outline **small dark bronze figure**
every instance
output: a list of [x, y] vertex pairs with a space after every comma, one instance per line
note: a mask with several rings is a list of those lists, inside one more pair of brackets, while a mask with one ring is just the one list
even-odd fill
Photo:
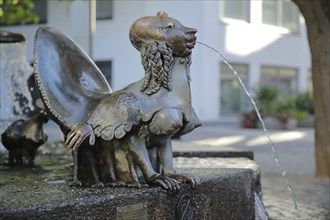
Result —
[[34, 161], [37, 150], [41, 145], [47, 141], [47, 136], [43, 130], [43, 124], [49, 121], [45, 113], [40, 113], [26, 120], [21, 119], [16, 121], [7, 128], [1, 136], [1, 140], [3, 145], [9, 152], [9, 164], [13, 165], [16, 164], [23, 164], [34, 165]]
[[81, 48], [54, 28], [39, 28], [36, 34], [34, 52], [35, 78], [43, 101], [49, 114], [60, 126], [66, 137], [66, 145], [74, 151], [74, 184], [111, 185], [126, 185], [139, 187], [142, 182], [158, 185], [172, 193], [179, 191], [180, 183], [185, 182], [190, 184], [195, 188], [198, 184], [198, 179], [176, 174], [173, 168], [171, 137], [183, 135], [202, 125], [191, 105], [190, 76], [191, 53], [196, 41], [196, 29], [183, 26], [180, 22], [170, 17], [166, 13], [158, 12], [156, 16], [144, 17], [138, 20], [131, 26], [129, 35], [131, 42], [136, 49], [141, 52], [142, 64], [145, 71], [145, 77], [116, 92], [112, 92], [109, 86], [99, 70]]

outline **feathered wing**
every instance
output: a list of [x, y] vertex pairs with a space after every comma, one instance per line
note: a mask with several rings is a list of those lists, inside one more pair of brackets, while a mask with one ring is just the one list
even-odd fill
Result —
[[94, 63], [82, 49], [73, 41], [54, 28], [47, 27], [45, 28], [39, 28], [35, 36], [34, 45], [34, 74], [37, 86], [46, 109], [52, 118], [61, 126], [70, 130], [74, 125], [79, 124], [86, 123], [88, 119], [87, 116], [101, 101], [105, 97], [111, 94], [111, 89], [101, 72]]
[[137, 125], [141, 122], [142, 115], [141, 115], [139, 103], [137, 98], [134, 94], [129, 92], [122, 91], [120, 92], [116, 92], [105, 98], [98, 106], [89, 117], [87, 123], [93, 127], [95, 135], [105, 140], [111, 140], [114, 138], [121, 139]]

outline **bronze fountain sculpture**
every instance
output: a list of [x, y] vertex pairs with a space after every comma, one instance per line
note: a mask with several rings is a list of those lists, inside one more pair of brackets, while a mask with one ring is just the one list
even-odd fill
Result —
[[129, 36], [132, 44], [141, 53], [142, 63], [145, 73], [142, 79], [129, 85], [123, 89], [113, 92], [100, 71], [82, 49], [71, 40], [54, 28], [39, 28], [36, 34], [34, 49], [34, 72], [37, 85], [48, 114], [60, 127], [64, 134], [67, 147], [73, 150], [74, 160], [74, 185], [87, 185], [100, 186], [105, 185], [118, 186], [133, 186], [140, 187], [141, 183], [146, 183], [160, 186], [172, 194], [180, 190], [180, 183], [188, 183], [195, 188], [199, 183], [198, 178], [176, 174], [173, 168], [171, 137], [183, 135], [193, 130], [202, 124], [191, 105], [190, 76], [191, 54], [195, 44], [197, 30], [183, 26], [180, 22], [170, 17], [165, 12], [158, 12], [156, 16], [143, 17], [134, 22], [130, 29]]
[[24, 119], [20, 119], [11, 124], [1, 135], [1, 141], [4, 146], [9, 152], [9, 159], [8, 161], [10, 165], [16, 165], [23, 164], [34, 165], [34, 162], [37, 151], [38, 148], [47, 141], [47, 135], [43, 129], [43, 124], [48, 121], [48, 117], [44, 112], [40, 112], [25, 120]]

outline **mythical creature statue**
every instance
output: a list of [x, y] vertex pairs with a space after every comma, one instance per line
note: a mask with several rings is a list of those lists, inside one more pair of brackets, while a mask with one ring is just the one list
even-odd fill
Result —
[[81, 48], [54, 28], [38, 28], [35, 39], [34, 58], [35, 76], [39, 91], [48, 113], [53, 120], [59, 124], [66, 137], [66, 145], [74, 151], [74, 184], [89, 183], [93, 185], [101, 185], [105, 184], [139, 186], [144, 182], [151, 184], [158, 185], [171, 192], [179, 191], [180, 183], [185, 182], [190, 184], [195, 188], [198, 184], [198, 178], [176, 174], [173, 168], [171, 137], [183, 135], [202, 125], [191, 105], [190, 78], [190, 56], [196, 40], [196, 29], [183, 26], [179, 21], [170, 17], [164, 12], [158, 12], [156, 16], [143, 17], [134, 22], [130, 29], [129, 35], [131, 42], [136, 49], [141, 52], [142, 63], [145, 73], [143, 78], [116, 92], [112, 91], [99, 70]]

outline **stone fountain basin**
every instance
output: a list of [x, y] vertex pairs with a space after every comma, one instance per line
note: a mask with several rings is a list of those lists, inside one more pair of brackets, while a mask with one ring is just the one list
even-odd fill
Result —
[[9, 167], [1, 162], [0, 169], [1, 178], [0, 183], [0, 218], [6, 218], [66, 219], [73, 218], [114, 219], [172, 219], [179, 218], [185, 215], [192, 215], [192, 219], [255, 219], [255, 208], [254, 193], [260, 191], [259, 176], [259, 167], [251, 160], [242, 157], [232, 158], [197, 158], [175, 157], [174, 162], [178, 173], [191, 173], [201, 178], [201, 184], [196, 190], [185, 184], [182, 185], [180, 193], [173, 195], [158, 187], [127, 188], [123, 187], [85, 188], [68, 187], [72, 177], [71, 155], [67, 152], [63, 153], [60, 149], [66, 149], [62, 145], [53, 143], [42, 147], [43, 154], [37, 157], [36, 161], [37, 167]]

